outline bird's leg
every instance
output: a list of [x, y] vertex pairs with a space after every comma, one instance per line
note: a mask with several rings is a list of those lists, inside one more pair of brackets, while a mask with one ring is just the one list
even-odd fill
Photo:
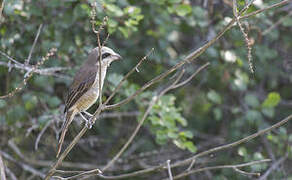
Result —
[[83, 111], [84, 113], [90, 117], [94, 116], [93, 115], [86, 111]]
[[90, 117], [89, 119], [86, 119], [82, 114], [82, 112], [79, 113], [81, 117], [85, 120], [86, 124], [86, 127], [89, 129], [91, 129], [93, 124], [92, 120], [91, 122], [91, 117], [94, 116], [86, 111], [83, 111], [83, 113], [84, 113]]
[[85, 119], [85, 121], [87, 125], [89, 120], [84, 117], [80, 111], [79, 114], [82, 118], [84, 121]]

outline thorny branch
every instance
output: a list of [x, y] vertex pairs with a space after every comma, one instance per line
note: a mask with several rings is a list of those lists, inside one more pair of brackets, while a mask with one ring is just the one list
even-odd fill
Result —
[[[98, 115], [104, 110], [108, 109], [112, 109], [120, 106], [129, 102], [146, 89], [156, 83], [160, 81], [186, 63], [194, 60], [204, 52], [209, 47], [217, 41], [227, 31], [233, 26], [237, 19], [235, 16], [229, 24], [225, 26], [221, 32], [219, 32], [217, 36], [195, 51], [188, 55], [185, 59], [181, 61], [164, 73], [156, 77], [147, 83], [141, 88], [132, 95], [120, 102], [116, 104], [110, 105], [105, 105], [108, 103], [105, 103], [98, 108], [94, 114], [92, 118], [93, 123], [94, 123]], [[205, 155], [228, 148], [232, 147], [250, 140], [273, 129], [278, 127], [286, 123], [292, 118], [292, 114], [278, 123], [268, 128], [258, 132], [252, 135], [235, 142], [222, 146], [221, 146], [205, 151], [185, 160], [172, 164], [171, 168], [188, 164], [197, 158]], [[71, 150], [84, 134], [88, 128], [84, 127], [65, 150], [58, 159], [49, 172], [46, 178], [46, 180], [50, 179], [55, 172], [57, 167], [61, 164], [64, 159]], [[161, 169], [165, 169], [165, 166], [155, 166], [150, 168], [130, 173], [117, 176], [113, 176], [114, 179], [129, 177], [147, 173]], [[244, 16], [240, 16], [248, 9], [249, 5], [247, 5], [238, 13], [238, 19], [245, 18], [251, 16], [251, 14], [248, 14]], [[283, 1], [275, 4], [269, 7], [265, 8], [265, 10], [271, 9], [273, 7], [277, 7], [285, 4], [289, 2], [289, 0]], [[108, 177], [99, 174], [100, 177], [109, 178]], [[257, 11], [257, 12], [252, 14], [253, 15], [259, 13], [263, 11]]]
[[[238, 15], [237, 2], [237, 0], [233, 0], [233, 13], [236, 20], [238, 27], [239, 25], [240, 30], [242, 33], [244, 37], [246, 44], [248, 52], [247, 58], [248, 56], [248, 61], [251, 73], [254, 74], [254, 68], [252, 60], [251, 49], [252, 51], [252, 45], [253, 45], [249, 38], [247, 33], [245, 31], [240, 21], [240, 19]], [[249, 7], [255, 0], [252, 0], [252, 2], [251, 0], [247, 6]]]

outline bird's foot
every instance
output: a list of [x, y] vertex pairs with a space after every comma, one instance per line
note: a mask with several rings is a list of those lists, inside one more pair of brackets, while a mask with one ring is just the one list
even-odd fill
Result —
[[93, 115], [86, 111], [83, 111], [87, 116], [92, 117]]
[[88, 129], [91, 129], [93, 124], [94, 124], [94, 123], [91, 118], [85, 122], [87, 123], [85, 124]]
[[91, 118], [93, 115], [92, 115], [89, 113], [85, 111], [84, 112], [85, 114], [89, 116], [90, 116], [90, 118], [88, 119], [83, 116], [81, 112], [79, 114], [85, 122], [86, 127], [89, 129], [91, 129], [93, 124], [93, 120], [92, 122]]

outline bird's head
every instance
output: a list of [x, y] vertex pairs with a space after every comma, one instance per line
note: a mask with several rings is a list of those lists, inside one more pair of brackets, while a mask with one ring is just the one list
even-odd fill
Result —
[[102, 66], [106, 67], [110, 65], [113, 61], [121, 59], [121, 56], [115, 52], [110, 48], [105, 46], [103, 46], [100, 51], [98, 46], [95, 48], [90, 52], [89, 57], [90, 64], [94, 65], [99, 66], [99, 63], [100, 57], [99, 55], [101, 51], [101, 66], [104, 67]]

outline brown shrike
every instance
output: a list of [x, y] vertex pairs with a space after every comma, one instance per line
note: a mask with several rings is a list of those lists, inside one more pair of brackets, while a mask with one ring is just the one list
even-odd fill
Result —
[[[121, 56], [113, 51], [113, 50], [107, 47], [103, 46], [100, 51], [98, 47], [94, 48], [90, 53], [87, 60], [83, 64], [75, 76], [73, 82], [70, 87], [68, 95], [65, 103], [65, 107], [64, 111], [65, 115], [65, 120], [62, 127], [62, 131], [59, 140], [58, 148], [57, 153], [57, 157], [59, 156], [65, 136], [69, 126], [77, 113], [86, 121], [87, 125], [91, 123], [81, 114], [82, 112], [90, 116], [92, 115], [85, 111], [94, 104], [98, 98], [100, 93], [99, 90], [102, 89], [107, 69], [111, 63], [116, 60], [121, 59]], [[101, 81], [99, 83], [100, 76], [100, 72], [99, 74], [100, 66], [99, 68], [100, 62], [99, 63], [100, 57], [99, 53], [101, 51]], [[99, 86], [101, 82], [101, 89]]]

